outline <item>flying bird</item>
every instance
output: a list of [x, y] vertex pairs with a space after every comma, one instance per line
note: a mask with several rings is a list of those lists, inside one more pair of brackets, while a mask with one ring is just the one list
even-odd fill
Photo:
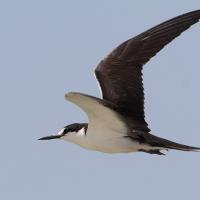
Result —
[[167, 150], [172, 149], [186, 151], [199, 151], [200, 147], [195, 147], [177, 143], [166, 139], [161, 138], [152, 134], [145, 119], [144, 108], [144, 94], [142, 72], [143, 66], [165, 46], [187, 29], [192, 25], [198, 22], [200, 18], [200, 10], [196, 10], [179, 16], [162, 23], [126, 41], [121, 44], [99, 63], [95, 70], [95, 74], [100, 86], [102, 94], [102, 99], [84, 94], [75, 92], [66, 93], [65, 98], [80, 107], [88, 116], [88, 123], [76, 123], [66, 126], [55, 135], [48, 136], [40, 138], [39, 140], [62, 139], [77, 144], [86, 149], [110, 153], [146, 152], [146, 153], [162, 155], [162, 150]]

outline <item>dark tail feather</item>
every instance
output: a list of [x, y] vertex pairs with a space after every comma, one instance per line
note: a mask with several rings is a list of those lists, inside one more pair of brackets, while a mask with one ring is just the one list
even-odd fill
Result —
[[149, 135], [146, 135], [146, 139], [147, 143], [148, 143], [153, 146], [155, 147], [159, 147], [168, 149], [172, 149], [184, 151], [200, 151], [200, 147], [195, 147], [182, 144], [181, 144], [174, 142], [171, 141], [166, 139], [161, 138], [151, 134], [147, 134]]

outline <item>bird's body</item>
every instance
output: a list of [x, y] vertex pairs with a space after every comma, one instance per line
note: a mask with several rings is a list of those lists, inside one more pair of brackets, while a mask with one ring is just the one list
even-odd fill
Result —
[[123, 153], [140, 151], [155, 154], [163, 154], [161, 150], [173, 149], [187, 151], [198, 151], [200, 148], [179, 144], [156, 136], [151, 134], [144, 116], [144, 96], [142, 78], [142, 71], [143, 65], [166, 45], [192, 25], [199, 21], [200, 17], [200, 9], [177, 17], [160, 24], [123, 43], [115, 49], [104, 59], [100, 62], [95, 71], [96, 76], [100, 84], [103, 99], [98, 98], [79, 93], [71, 92], [65, 95], [65, 98], [78, 106], [85, 111], [88, 116], [89, 123], [77, 123], [66, 126], [56, 135], [49, 136], [41, 138], [41, 140], [54, 139], [59, 138], [79, 145], [84, 148], [109, 153]]
[[[121, 153], [134, 152], [138, 150], [139, 148], [143, 148], [147, 150], [153, 148], [148, 145], [144, 144], [140, 145], [138, 141], [134, 141], [127, 137], [127, 131], [128, 131], [126, 126], [123, 122], [121, 117], [115, 112], [111, 109], [101, 104], [90, 96], [86, 96], [82, 94], [78, 93], [69, 93], [66, 97], [68, 100], [73, 102], [80, 106], [88, 114], [89, 118], [89, 126], [86, 124], [72, 124], [75, 126], [80, 126], [80, 129], [75, 133], [68, 134], [60, 139], [66, 140], [79, 145], [87, 149], [99, 151], [107, 153]], [[91, 112], [90, 110], [91, 107]]]

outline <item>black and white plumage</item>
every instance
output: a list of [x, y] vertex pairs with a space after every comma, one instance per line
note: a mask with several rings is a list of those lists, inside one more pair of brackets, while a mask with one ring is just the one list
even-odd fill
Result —
[[107, 57], [100, 62], [95, 71], [95, 74], [102, 90], [102, 99], [79, 93], [71, 92], [65, 95], [66, 99], [76, 104], [87, 113], [89, 119], [89, 123], [78, 123], [69, 125], [65, 127], [56, 135], [40, 138], [40, 140], [54, 139], [58, 138], [70, 141], [83, 147], [91, 150], [95, 150], [110, 153], [120, 153], [140, 151], [155, 154], [163, 154], [161, 150], [173, 149], [187, 151], [198, 151], [200, 148], [179, 144], [156, 136], [151, 134], [148, 125], [145, 120], [144, 107], [144, 93], [142, 75], [143, 65], [159, 52], [163, 47], [169, 43], [192, 25], [199, 21], [200, 17], [200, 10], [196, 10], [174, 18], [158, 25], [142, 33], [137, 36], [126, 41], [113, 50]]

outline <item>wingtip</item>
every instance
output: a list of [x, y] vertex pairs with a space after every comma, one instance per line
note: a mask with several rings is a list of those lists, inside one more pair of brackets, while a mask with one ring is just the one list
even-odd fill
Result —
[[66, 100], [69, 100], [73, 97], [78, 94], [81, 94], [77, 92], [69, 92], [65, 94], [64, 97]]
[[69, 101], [70, 99], [70, 95], [71, 97], [72, 92], [69, 92], [64, 95], [65, 100]]

